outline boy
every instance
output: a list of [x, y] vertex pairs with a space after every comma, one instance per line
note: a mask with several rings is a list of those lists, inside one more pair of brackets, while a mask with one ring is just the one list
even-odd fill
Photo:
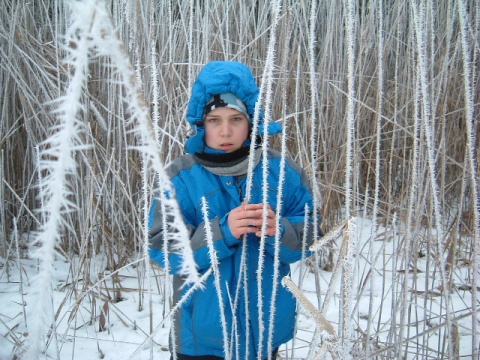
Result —
[[[285, 183], [280, 204], [276, 204], [281, 158], [280, 152], [269, 149], [267, 159], [263, 158], [261, 147], [255, 148], [251, 191], [248, 204], [245, 198], [253, 116], [259, 90], [249, 68], [239, 62], [215, 61], [204, 66], [193, 86], [186, 117], [196, 132], [186, 141], [186, 154], [172, 162], [167, 168], [184, 221], [190, 233], [190, 241], [199, 273], [204, 274], [211, 266], [202, 209], [202, 198], [206, 199], [215, 252], [218, 259], [222, 299], [218, 298], [213, 275], [206, 279], [204, 289], [196, 290], [173, 316], [173, 332], [175, 348], [169, 343], [177, 359], [224, 359], [228, 353], [232, 359], [256, 359], [268, 357], [269, 322], [270, 312], [274, 309], [273, 337], [270, 349], [274, 349], [271, 358], [275, 357], [279, 346], [293, 338], [296, 309], [295, 297], [279, 284], [282, 278], [290, 273], [290, 264], [302, 259], [302, 240], [306, 237], [307, 247], [313, 242], [312, 213], [305, 214], [306, 208], [313, 213], [313, 200], [309, 182], [302, 169], [288, 157], [285, 161]], [[163, 251], [163, 236], [161, 207], [154, 201], [150, 214], [150, 254], [152, 259], [163, 267], [166, 255]], [[189, 288], [178, 274], [182, 254], [168, 253], [173, 272], [174, 302], [178, 302]], [[263, 227], [263, 180], [262, 165], [264, 161], [269, 161], [268, 182], [267, 223]], [[272, 135], [282, 131], [278, 123], [271, 123], [267, 130], [260, 126], [259, 143], [264, 130]], [[257, 274], [260, 259], [262, 264], [262, 278], [260, 295], [257, 284]], [[227, 328], [229, 348], [225, 352], [222, 326]], [[275, 262], [275, 240], [277, 236], [280, 243], [279, 257]], [[276, 206], [281, 206], [278, 231], [276, 225]], [[274, 266], [278, 266], [279, 278], [273, 282]], [[275, 303], [270, 303], [274, 284], [276, 288]], [[260, 254], [262, 234], [265, 240], [264, 253]], [[221, 322], [221, 305], [225, 313]]]

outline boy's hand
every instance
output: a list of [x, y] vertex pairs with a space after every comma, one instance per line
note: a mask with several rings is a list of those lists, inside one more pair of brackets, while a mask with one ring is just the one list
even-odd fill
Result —
[[[258, 204], [243, 204], [238, 207], [231, 210], [228, 217], [228, 224], [233, 235], [238, 239], [243, 235], [249, 233], [255, 233], [259, 238], [262, 234], [263, 212], [263, 203]], [[267, 211], [266, 236], [272, 236], [276, 234], [276, 218], [275, 213], [271, 208], [269, 204], [267, 204]]]

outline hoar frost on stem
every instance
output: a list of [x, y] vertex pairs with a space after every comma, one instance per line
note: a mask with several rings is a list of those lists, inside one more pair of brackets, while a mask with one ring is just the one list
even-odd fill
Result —
[[[264, 92], [266, 94], [264, 124], [263, 125], [264, 131], [262, 149], [263, 157], [267, 159], [268, 133], [268, 123], [271, 117], [272, 86], [276, 39], [276, 32], [279, 19], [280, 7], [280, 3], [278, 0], [271, 3], [273, 24], [270, 28], [270, 34], [266, 60], [264, 69], [260, 83], [259, 96], [255, 107], [252, 127], [250, 151], [248, 165], [245, 203], [249, 203], [250, 199], [252, 184], [252, 176], [254, 165], [254, 156], [259, 125], [260, 110]], [[263, 350], [263, 340], [265, 330], [263, 320], [262, 273], [264, 260], [265, 235], [262, 236], [260, 240], [259, 260], [257, 274], [258, 308], [259, 334], [257, 354], [259, 360], [261, 359]], [[263, 200], [264, 204], [263, 213], [262, 235], [266, 229], [268, 189], [268, 162], [264, 160], [262, 169], [263, 179]], [[246, 269], [245, 259], [246, 249], [246, 241], [244, 241], [242, 251], [242, 268]], [[246, 357], [248, 357], [249, 341], [247, 336], [246, 343]], [[246, 321], [247, 327], [250, 320], [248, 310], [246, 312]], [[247, 277], [244, 275], [244, 289], [247, 289]], [[248, 309], [248, 294], [245, 294], [246, 309]], [[250, 331], [246, 329], [247, 335]]]
[[[420, 141], [420, 121], [421, 123], [420, 115], [419, 94], [420, 90], [419, 79], [417, 78], [415, 90], [415, 97], [414, 114], [413, 146], [412, 159], [412, 169], [407, 212], [406, 228], [405, 245], [403, 251], [404, 261], [407, 271], [408, 271], [410, 264], [412, 249], [411, 245], [414, 237], [414, 234], [412, 230], [415, 213], [415, 203], [417, 198], [418, 188], [418, 176], [420, 152], [419, 153]], [[408, 319], [407, 318], [408, 303], [407, 298], [409, 293], [408, 291], [410, 282], [406, 279], [403, 283], [400, 304], [402, 304], [400, 312], [400, 322], [397, 345], [397, 356], [402, 358], [402, 350], [401, 345], [403, 342], [404, 335]]]
[[[352, 300], [346, 296], [351, 296], [351, 291], [345, 290], [348, 286], [353, 287], [353, 275], [349, 269], [353, 268], [352, 259], [352, 255], [356, 240], [351, 237], [356, 236], [354, 229], [355, 218], [345, 220], [326, 234], [316, 242], [309, 247], [311, 251], [317, 250], [328, 242], [343, 237], [338, 255], [338, 260], [334, 266], [327, 290], [320, 308], [320, 313], [326, 313], [329, 306], [335, 295], [335, 285], [342, 277], [342, 307], [339, 311], [341, 317], [345, 312], [352, 313], [348, 305]], [[343, 342], [347, 341], [345, 337], [342, 338], [342, 326], [343, 322], [340, 322], [338, 340], [335, 351], [342, 354], [350, 354], [349, 348]], [[343, 359], [352, 357], [350, 355], [341, 355], [339, 358]], [[320, 330], [317, 327], [316, 333]], [[348, 281], [351, 277], [352, 280]]]
[[188, 231], [183, 222], [181, 214], [174, 196], [173, 188], [163, 166], [160, 156], [160, 151], [150, 116], [150, 112], [136, 78], [136, 74], [129, 60], [122, 43], [116, 34], [112, 21], [106, 10], [103, 1], [101, 6], [97, 5], [96, 10], [95, 21], [91, 28], [91, 36], [95, 41], [95, 49], [98, 54], [106, 56], [110, 58], [114, 67], [121, 77], [125, 92], [125, 98], [131, 117], [126, 121], [128, 125], [136, 122], [133, 131], [137, 136], [141, 145], [129, 147], [145, 154], [149, 164], [158, 176], [158, 192], [167, 212], [168, 216], [171, 220], [170, 227], [176, 231], [171, 232], [174, 246], [173, 250], [182, 254], [183, 258], [181, 269], [181, 274], [186, 276], [186, 283], [198, 283], [199, 278], [189, 241]]
[[[54, 326], [53, 303], [53, 288], [55, 247], [59, 241], [62, 229], [69, 226], [64, 215], [77, 207], [68, 199], [72, 192], [69, 186], [68, 178], [76, 175], [76, 164], [74, 153], [87, 147], [80, 140], [81, 124], [77, 114], [85, 110], [80, 101], [85, 85], [88, 72], [89, 57], [93, 54], [108, 56], [122, 78], [131, 117], [127, 124], [138, 121], [134, 130], [143, 145], [138, 148], [144, 155], [158, 175], [161, 193], [173, 194], [171, 185], [160, 160], [160, 155], [148, 110], [133, 69], [121, 42], [116, 35], [111, 19], [107, 12], [103, 1], [88, 0], [83, 2], [72, 1], [72, 23], [66, 34], [67, 42], [70, 46], [67, 50], [69, 55], [66, 61], [73, 70], [65, 95], [59, 99], [58, 116], [60, 124], [55, 127], [56, 132], [42, 144], [44, 148], [41, 153], [40, 169], [47, 174], [41, 181], [39, 185], [42, 190], [44, 203], [42, 207], [44, 221], [34, 243], [41, 245], [34, 256], [40, 258], [40, 269], [36, 283], [39, 296], [30, 323], [28, 348], [25, 355], [25, 359], [37, 359], [39, 355], [44, 357], [46, 349], [42, 345], [45, 331]], [[198, 282], [199, 278], [188, 241], [188, 232], [183, 223], [175, 200], [171, 197], [165, 201], [174, 221], [171, 225], [178, 230], [177, 248], [183, 255], [182, 271], [187, 277], [187, 282]]]
[[[263, 161], [262, 176], [263, 182], [262, 186], [263, 198], [263, 210], [262, 235], [260, 241], [260, 250], [259, 265], [257, 271], [257, 283], [259, 318], [260, 327], [259, 338], [258, 359], [262, 359], [264, 330], [263, 317], [263, 293], [262, 289], [263, 275], [263, 270], [265, 251], [265, 233], [267, 229], [268, 215], [268, 211], [267, 207], [268, 201], [268, 165], [269, 161]], [[271, 119], [271, 107], [273, 95], [272, 88], [273, 84], [274, 50], [276, 42], [276, 30], [279, 18], [280, 8], [280, 4], [278, 1], [273, 4], [273, 17], [275, 20], [271, 30], [265, 71], [267, 76], [267, 82], [265, 106], [264, 131], [264, 138], [262, 146], [263, 158], [267, 160], [268, 154], [268, 126]], [[276, 222], [275, 250], [274, 271], [274, 282], [272, 290], [272, 300], [274, 300], [276, 295], [276, 286], [278, 278], [278, 269], [279, 265], [278, 261], [279, 249], [279, 216], [282, 204], [280, 200], [277, 204], [276, 215], [277, 213]], [[268, 357], [270, 360], [272, 350], [273, 330], [273, 318], [275, 311], [274, 301], [272, 301], [270, 311], [271, 312], [269, 322], [272, 325], [267, 335], [268, 339], [267, 349], [268, 353]], [[280, 175], [278, 193], [280, 199], [283, 191], [284, 170]], [[282, 154], [281, 164], [281, 168], [285, 166], [284, 154]]]
[[[384, 50], [383, 31], [383, 0], [377, 0], [377, 12], [378, 25], [376, 30], [378, 34], [377, 38], [378, 42], [377, 51], [377, 66], [378, 82], [377, 105], [377, 111], [376, 115], [377, 119], [376, 143], [375, 182], [373, 211], [372, 228], [372, 234], [369, 242], [370, 244], [369, 259], [371, 269], [375, 269], [374, 246], [374, 241], [377, 237], [378, 229], [377, 221], [379, 208], [381, 180], [380, 174], [381, 170], [381, 149], [382, 127], [382, 105], [384, 93], [383, 92], [383, 74], [384, 70], [383, 65], [383, 54]], [[369, 284], [370, 288], [370, 294], [368, 314], [369, 319], [373, 319], [373, 310], [374, 276], [371, 276]], [[368, 321], [366, 333], [366, 356], [368, 357], [370, 353], [370, 338], [372, 321]]]
[[[145, 261], [145, 265], [148, 293], [148, 302], [150, 314], [153, 314], [152, 282], [151, 281], [151, 271], [148, 252], [149, 252], [149, 238], [148, 234], [149, 230], [149, 212], [151, 204], [151, 198], [150, 185], [148, 181], [148, 176], [149, 172], [147, 166], [148, 162], [145, 154], [142, 157], [142, 174], [143, 190], [144, 220], [143, 229], [144, 233], [143, 254]], [[151, 83], [153, 91], [152, 109], [153, 119], [154, 133], [157, 144], [160, 136], [159, 135], [158, 121], [160, 116], [158, 109], [159, 104], [158, 95], [158, 72], [155, 51], [155, 41], [152, 40], [150, 45], [151, 53]], [[149, 19], [150, 25], [150, 32], [153, 32], [154, 22], [153, 11]], [[153, 338], [150, 336], [150, 357], [153, 358]], [[153, 335], [153, 316], [150, 316], [150, 335]], [[168, 298], [170, 293], [168, 290], [168, 286], [166, 286], [165, 298]], [[168, 280], [168, 269], [165, 276]], [[161, 148], [162, 144], [159, 145]]]
[[205, 234], [209, 250], [209, 254], [211, 261], [211, 265], [214, 277], [214, 282], [219, 304], [221, 319], [224, 352], [226, 360], [232, 359], [230, 354], [229, 350], [227, 324], [225, 315], [225, 311], [220, 281], [219, 263], [216, 252], [213, 242], [213, 236], [212, 232], [211, 225], [208, 214], [208, 205], [205, 197], [202, 197], [202, 211], [205, 227]]
[[[474, 122], [474, 87], [472, 83], [475, 83], [476, 76], [475, 67], [472, 63], [468, 38], [467, 25], [468, 17], [464, 0], [457, 0], [459, 16], [463, 61], [463, 74], [465, 97], [465, 120], [467, 131], [467, 140], [468, 162], [469, 173], [471, 182], [473, 206], [474, 212], [473, 217], [474, 231], [473, 252], [472, 256], [473, 260], [472, 293], [472, 308], [476, 308], [478, 301], [477, 287], [480, 280], [480, 260], [479, 256], [480, 228], [480, 212], [478, 175], [477, 171], [478, 167], [478, 163], [476, 162], [475, 149], [476, 140], [473, 126]], [[477, 316], [472, 316], [472, 331], [473, 335], [472, 342], [473, 347], [472, 352], [474, 358], [478, 358], [479, 353], [478, 342], [478, 329]], [[477, 12], [480, 8], [478, 4]], [[476, 15], [480, 15], [479, 11]]]
[[53, 310], [53, 290], [55, 278], [55, 270], [53, 265], [56, 254], [55, 248], [59, 243], [63, 228], [70, 228], [65, 215], [78, 207], [68, 199], [73, 194], [69, 184], [69, 177], [76, 176], [76, 162], [74, 156], [75, 152], [88, 148], [83, 143], [80, 136], [82, 125], [79, 119], [79, 113], [85, 109], [80, 102], [88, 72], [88, 65], [89, 49], [92, 43], [88, 35], [88, 30], [92, 23], [95, 11], [94, 3], [90, 1], [87, 6], [75, 2], [71, 3], [73, 12], [77, 14], [66, 34], [66, 40], [71, 46], [67, 48], [68, 56], [65, 62], [72, 68], [73, 72], [64, 96], [58, 99], [58, 107], [56, 111], [59, 123], [54, 129], [55, 133], [43, 142], [39, 166], [41, 172], [47, 174], [40, 180], [39, 187], [42, 191], [43, 206], [41, 210], [43, 222], [39, 231], [35, 236], [35, 243], [40, 247], [32, 255], [40, 260], [40, 268], [32, 290], [39, 294], [30, 315], [29, 339], [28, 348], [24, 358], [28, 360], [46, 357], [45, 334], [51, 327], [55, 328], [55, 322]]
[[318, 216], [318, 212], [320, 200], [320, 194], [317, 179], [317, 170], [318, 166], [317, 155], [317, 130], [318, 126], [317, 121], [317, 95], [318, 83], [316, 73], [316, 54], [315, 50], [316, 46], [316, 38], [317, 34], [316, 30], [317, 16], [317, 10], [318, 6], [317, 1], [313, 0], [311, 4], [309, 24], [309, 60], [310, 82], [310, 95], [311, 117], [310, 157], [311, 161], [311, 184], [313, 192], [313, 208], [312, 210], [314, 215], [313, 222], [313, 237], [315, 241], [318, 236], [318, 224], [319, 220]]
[[348, 91], [346, 116], [347, 118], [347, 142], [345, 192], [345, 205], [346, 217], [349, 222], [345, 236], [344, 241], [347, 240], [346, 257], [343, 262], [344, 268], [342, 283], [342, 305], [340, 308], [340, 317], [341, 321], [339, 339], [346, 353], [350, 353], [349, 349], [351, 348], [350, 340], [351, 334], [351, 298], [353, 281], [354, 265], [353, 257], [355, 249], [355, 235], [353, 232], [353, 221], [351, 218], [351, 212], [353, 204], [353, 195], [352, 186], [353, 172], [355, 133], [355, 2], [352, 0], [345, 0], [346, 43], [347, 51], [347, 85]]
[[[271, 303], [269, 321], [267, 346], [268, 360], [270, 360], [273, 349], [274, 320], [276, 311], [276, 302], [279, 280], [279, 271], [280, 263], [279, 259], [280, 249], [280, 219], [282, 207], [283, 206], [282, 197], [285, 180], [285, 158], [287, 150], [286, 138], [287, 130], [287, 120], [286, 116], [287, 98], [286, 90], [282, 92], [282, 114], [284, 118], [281, 141], [281, 156], [278, 187], [277, 192], [277, 198], [276, 219], [275, 226], [276, 230], [274, 248], [274, 264], [272, 292], [270, 300], [270, 305]], [[288, 65], [288, 56], [287, 58], [289, 41], [287, 40], [285, 44], [284, 52], [285, 56], [282, 60], [282, 69], [286, 69]], [[291, 18], [289, 17], [287, 29], [287, 34], [291, 34]]]
[[282, 280], [282, 284], [296, 297], [299, 302], [308, 312], [313, 318], [320, 330], [325, 332], [334, 339], [336, 337], [335, 330], [333, 326], [325, 317], [322, 313], [315, 308], [315, 307], [302, 292], [289, 277], [284, 277]]
[[427, 155], [431, 190], [434, 206], [434, 212], [435, 224], [437, 233], [436, 237], [437, 241], [437, 260], [442, 283], [444, 287], [445, 307], [445, 312], [447, 323], [447, 328], [448, 348], [449, 358], [453, 358], [453, 346], [452, 337], [450, 333], [452, 328], [451, 313], [452, 313], [449, 287], [446, 272], [446, 264], [444, 256], [444, 227], [441, 207], [439, 197], [439, 190], [436, 177], [437, 173], [433, 129], [433, 116], [431, 107], [430, 92], [430, 88], [428, 78], [428, 66], [426, 50], [426, 46], [424, 38], [425, 34], [425, 3], [417, 4], [417, 0], [412, 0], [412, 6], [417, 46], [418, 60], [418, 75], [420, 79], [422, 103], [422, 111], [425, 136], [427, 147]]

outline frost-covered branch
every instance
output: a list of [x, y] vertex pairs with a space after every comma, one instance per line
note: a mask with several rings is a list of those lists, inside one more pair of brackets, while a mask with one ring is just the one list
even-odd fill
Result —
[[95, 49], [98, 55], [110, 57], [113, 66], [121, 77], [125, 92], [125, 98], [130, 114], [127, 124], [134, 124], [133, 130], [141, 145], [136, 147], [132, 146], [129, 148], [138, 150], [147, 156], [148, 162], [157, 175], [158, 179], [158, 185], [157, 192], [161, 201], [164, 205], [168, 218], [172, 220], [169, 227], [175, 231], [169, 233], [175, 242], [173, 250], [182, 254], [183, 258], [181, 269], [181, 273], [187, 277], [185, 282], [190, 283], [198, 282], [199, 278], [189, 241], [189, 233], [184, 224], [177, 202], [173, 196], [174, 192], [170, 181], [166, 173], [160, 157], [161, 151], [156, 140], [156, 136], [150, 116], [150, 112], [137, 79], [136, 73], [131, 64], [122, 42], [117, 35], [111, 19], [103, 4], [96, 6], [95, 22], [91, 25], [90, 35], [95, 41]]
[[[351, 211], [354, 204], [353, 197], [353, 186], [352, 182], [353, 178], [355, 138], [355, 36], [355, 1], [351, 0], [345, 0], [345, 8], [347, 68], [347, 89], [348, 94], [346, 115], [347, 119], [346, 169], [345, 188], [345, 204], [346, 218], [350, 219], [351, 215]], [[350, 349], [351, 325], [351, 302], [354, 268], [355, 238], [353, 222], [349, 221], [344, 239], [347, 243], [345, 257], [343, 260], [344, 266], [342, 286], [342, 300], [340, 310], [340, 317], [341, 325], [339, 329], [341, 345], [346, 349]]]
[[[378, 79], [377, 102], [377, 109], [376, 116], [377, 120], [376, 127], [376, 140], [375, 182], [372, 227], [372, 235], [370, 238], [369, 265], [373, 271], [375, 268], [374, 241], [376, 239], [378, 230], [378, 218], [380, 197], [382, 160], [381, 155], [382, 131], [382, 115], [383, 111], [384, 83], [383, 77], [384, 77], [383, 55], [384, 51], [384, 40], [383, 36], [384, 32], [383, 23], [383, 0], [378, 0], [376, 3], [377, 12], [376, 10], [378, 25], [376, 28], [377, 34], [377, 69]], [[368, 314], [369, 319], [373, 318], [373, 297], [375, 284], [373, 276], [370, 276], [370, 294]], [[371, 329], [372, 321], [368, 321], [366, 332], [366, 356], [369, 356], [370, 348]]]
[[58, 107], [55, 112], [59, 123], [54, 128], [54, 133], [42, 143], [39, 167], [41, 173], [45, 174], [38, 185], [42, 192], [43, 205], [41, 209], [43, 222], [39, 231], [35, 236], [35, 244], [40, 247], [31, 254], [40, 261], [40, 268], [33, 289], [38, 295], [30, 314], [29, 325], [29, 342], [27, 351], [24, 358], [28, 360], [46, 356], [45, 340], [44, 336], [51, 327], [55, 327], [53, 308], [53, 289], [55, 282], [54, 260], [57, 255], [55, 250], [65, 229], [71, 229], [71, 224], [68, 223], [66, 214], [76, 210], [77, 205], [71, 202], [72, 190], [70, 186], [71, 178], [76, 176], [76, 166], [75, 153], [86, 148], [81, 139], [82, 125], [79, 114], [84, 110], [81, 99], [88, 73], [89, 49], [92, 44], [88, 32], [94, 18], [95, 8], [91, 6], [85, 7], [73, 2], [72, 9], [77, 15], [69, 28], [66, 38], [70, 45], [67, 49], [69, 54], [66, 62], [73, 72], [64, 95], [57, 101]]
[[219, 270], [219, 263], [215, 248], [213, 242], [213, 236], [212, 232], [211, 225], [208, 214], [208, 205], [205, 197], [202, 197], [202, 211], [205, 227], [205, 234], [209, 250], [209, 254], [211, 261], [212, 270], [213, 270], [215, 289], [216, 289], [221, 318], [220, 319], [222, 327], [223, 339], [223, 346], [224, 350], [225, 358], [227, 360], [231, 359], [230, 348], [228, 341], [228, 337], [227, 324], [225, 314], [225, 305], [223, 301], [223, 298], [220, 281], [221, 276]]
[[449, 358], [453, 358], [453, 344], [450, 332], [452, 328], [451, 317], [451, 309], [450, 294], [448, 290], [448, 280], [446, 274], [445, 252], [444, 241], [444, 228], [442, 212], [439, 197], [439, 187], [437, 181], [437, 172], [434, 140], [433, 111], [431, 107], [430, 86], [428, 79], [428, 62], [424, 37], [426, 33], [425, 24], [425, 3], [418, 5], [416, 0], [412, 0], [412, 6], [415, 29], [418, 58], [418, 73], [421, 91], [423, 122], [427, 147], [427, 154], [430, 183], [431, 192], [434, 206], [434, 213], [435, 225], [437, 233], [436, 237], [437, 241], [437, 254], [436, 259], [439, 265], [439, 270], [442, 282], [445, 289], [444, 293], [445, 301], [445, 311], [447, 322]]
[[[475, 145], [477, 141], [473, 125], [475, 120], [474, 111], [474, 86], [475, 82], [478, 78], [478, 74], [474, 69], [476, 68], [471, 59], [471, 54], [467, 31], [468, 27], [468, 17], [464, 0], [457, 0], [458, 8], [462, 49], [464, 92], [465, 102], [465, 121], [467, 132], [466, 137], [467, 141], [468, 167], [472, 191], [473, 210], [473, 251], [472, 258], [473, 262], [472, 267], [473, 271], [472, 282], [472, 308], [475, 308], [478, 303], [478, 292], [473, 289], [477, 289], [480, 281], [480, 255], [479, 251], [480, 235], [480, 198], [478, 166]], [[475, 359], [479, 356], [478, 327], [478, 320], [474, 315], [472, 318], [472, 355]], [[477, 21], [480, 21], [478, 17], [480, 14], [480, 4], [477, 3]], [[480, 30], [477, 25], [477, 40]]]
[[338, 341], [335, 330], [333, 326], [320, 311], [319, 312], [303, 293], [288, 276], [282, 279], [282, 285], [286, 287], [295, 297], [299, 303], [309, 314], [315, 322], [320, 334], [324, 335], [324, 345], [327, 351], [336, 359], [344, 358], [339, 350]]
[[[287, 120], [286, 116], [287, 98], [286, 92], [282, 92], [282, 114], [284, 118], [281, 140], [281, 156], [280, 167], [277, 191], [277, 206], [275, 212], [276, 213], [274, 253], [274, 261], [272, 293], [270, 300], [270, 313], [268, 329], [268, 338], [267, 345], [268, 359], [270, 360], [271, 355], [273, 350], [272, 346], [274, 330], [274, 322], [276, 310], [276, 299], [278, 290], [279, 278], [279, 272], [280, 262], [279, 258], [280, 250], [280, 221], [283, 205], [282, 199], [285, 181], [285, 158], [287, 154], [287, 146], [286, 142], [287, 136]], [[282, 60], [282, 69], [285, 71], [288, 66], [288, 50], [287, 48], [289, 43], [288, 38], [285, 42], [284, 56]], [[287, 35], [291, 32], [290, 25], [287, 28]], [[267, 215], [264, 211], [264, 217]], [[263, 224], [267, 224], [265, 220]], [[291, 25], [290, 20], [289, 23]]]
[[[276, 39], [277, 24], [279, 20], [280, 6], [280, 1], [272, 1], [272, 16], [273, 22], [270, 28], [269, 41], [265, 63], [264, 71], [261, 79], [258, 99], [255, 108], [251, 136], [250, 155], [249, 155], [245, 201], [247, 204], [250, 200], [254, 165], [254, 155], [255, 151], [257, 134], [259, 134], [259, 124], [261, 105], [264, 94], [266, 94], [264, 124], [262, 151], [264, 160], [262, 169], [263, 179], [262, 190], [263, 188], [263, 201], [264, 205], [262, 231], [262, 237], [260, 241], [259, 259], [257, 273], [258, 311], [259, 330], [258, 349], [257, 348], [258, 359], [261, 360], [263, 349], [264, 328], [263, 317], [263, 300], [262, 281], [264, 260], [265, 236], [267, 213], [268, 185], [268, 163], [267, 159], [268, 135], [268, 124], [271, 118], [272, 89]], [[247, 318], [246, 324], [251, 320]], [[242, 263], [242, 266], [247, 266], [247, 264]], [[248, 345], [246, 349], [248, 356]], [[246, 257], [242, 256], [243, 260]], [[245, 289], [247, 288], [245, 283]]]

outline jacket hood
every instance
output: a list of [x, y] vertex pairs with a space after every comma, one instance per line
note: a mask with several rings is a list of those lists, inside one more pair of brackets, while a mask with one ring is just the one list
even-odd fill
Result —
[[[259, 90], [254, 77], [250, 69], [242, 63], [231, 61], [212, 61], [203, 67], [192, 87], [191, 97], [189, 101], [187, 112], [187, 120], [193, 128], [193, 133], [186, 142], [186, 152], [192, 154], [204, 151], [206, 146], [204, 142], [204, 128], [201, 124], [203, 121], [204, 108], [213, 95], [217, 94], [221, 94], [229, 92], [233, 93], [245, 103], [250, 119], [249, 119], [252, 124], [256, 104], [258, 100]], [[268, 133], [271, 135], [281, 132], [281, 124], [273, 122], [268, 125]], [[263, 112], [259, 111], [259, 135], [264, 134], [263, 123]]]

